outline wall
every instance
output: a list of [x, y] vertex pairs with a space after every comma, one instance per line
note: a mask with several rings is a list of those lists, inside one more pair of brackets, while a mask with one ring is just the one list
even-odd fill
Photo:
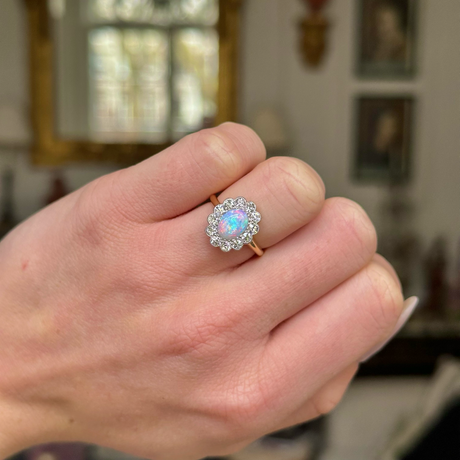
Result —
[[[386, 189], [381, 187], [356, 185], [350, 181], [353, 124], [352, 115], [353, 96], [363, 92], [393, 93], [398, 92], [412, 92], [419, 96], [415, 138], [415, 167], [414, 180], [410, 190], [419, 209], [417, 228], [427, 242], [440, 233], [448, 235], [451, 248], [460, 235], [460, 188], [457, 181], [460, 176], [460, 55], [456, 47], [460, 40], [460, 2], [456, 0], [443, 0], [442, 5], [435, 0], [420, 0], [419, 35], [419, 72], [414, 82], [400, 83], [359, 82], [353, 74], [355, 17], [355, 0], [330, 0], [328, 14], [331, 21], [329, 52], [323, 66], [318, 70], [307, 69], [301, 60], [298, 50], [298, 23], [305, 13], [303, 2], [296, 0], [245, 0], [242, 25], [241, 120], [249, 124], [256, 109], [265, 106], [276, 106], [283, 115], [293, 144], [290, 153], [312, 164], [324, 178], [329, 196], [340, 195], [347, 196], [361, 203], [380, 228], [379, 206]], [[7, 101], [28, 105], [28, 89], [26, 31], [22, 0], [2, 0], [0, 19], [0, 103]], [[24, 218], [39, 208], [48, 186], [50, 170], [29, 166], [25, 152], [16, 159], [17, 177], [16, 198], [19, 217]], [[112, 168], [98, 166], [74, 166], [65, 168], [64, 172], [71, 187], [76, 188]], [[0, 162], [6, 159], [0, 155]]]
[[[20, 0], [1, 0], [0, 14], [0, 104], [13, 103], [26, 108], [29, 103], [28, 89], [27, 50], [27, 35], [24, 11], [24, 2]], [[23, 152], [13, 155], [9, 152], [0, 151], [0, 169], [5, 163], [13, 164], [16, 172], [15, 202], [18, 218], [23, 219], [40, 209], [48, 192], [52, 169], [34, 167], [29, 164], [27, 152]], [[99, 176], [112, 170], [114, 168], [91, 165], [66, 167], [62, 170], [69, 186], [72, 190], [77, 188]]]
[[298, 23], [305, 14], [304, 2], [296, 0], [248, 0], [245, 6], [241, 111], [242, 120], [249, 123], [255, 111], [265, 105], [275, 106], [282, 113], [292, 139], [291, 154], [303, 159], [315, 167], [325, 180], [329, 196], [341, 195], [349, 197], [361, 203], [379, 228], [382, 224], [379, 209], [380, 203], [386, 192], [384, 186], [358, 185], [350, 181], [350, 167], [353, 150], [353, 99], [355, 95], [368, 92], [387, 94], [412, 92], [418, 97], [414, 145], [414, 179], [409, 189], [418, 210], [416, 227], [426, 243], [440, 233], [449, 237], [451, 251], [460, 236], [460, 187], [458, 181], [460, 174], [460, 55], [457, 48], [460, 41], [460, 2], [456, 0], [419, 0], [418, 54], [419, 58], [419, 70], [415, 80], [407, 82], [384, 82], [360, 81], [355, 77], [353, 68], [355, 60], [356, 0], [330, 0], [327, 15], [331, 20], [329, 51], [326, 59], [320, 70], [311, 70], [304, 65], [298, 52], [299, 30]]

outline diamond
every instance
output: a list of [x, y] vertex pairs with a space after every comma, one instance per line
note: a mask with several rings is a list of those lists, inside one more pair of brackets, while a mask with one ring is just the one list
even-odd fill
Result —
[[248, 202], [247, 205], [247, 210], [251, 212], [256, 210], [256, 206], [254, 202]]
[[219, 247], [221, 242], [220, 238], [216, 237], [211, 237], [211, 240], [210, 241], [212, 246], [217, 247]]
[[260, 213], [256, 211], [256, 207], [255, 203], [240, 196], [236, 198], [227, 198], [221, 204], [217, 204], [214, 208], [214, 212], [207, 217], [208, 225], [205, 231], [209, 237], [211, 245], [215, 247], [220, 247], [222, 251], [227, 252], [234, 250], [239, 250], [246, 244], [252, 244], [254, 235], [259, 232], [258, 222], [262, 219]]
[[255, 212], [250, 215], [251, 220], [252, 220], [257, 223], [260, 222], [261, 218], [261, 216], [259, 212]]
[[230, 241], [231, 247], [235, 250], [239, 250], [243, 247], [243, 243], [240, 240], [236, 239]]
[[229, 252], [231, 250], [231, 246], [229, 242], [228, 241], [224, 241], [220, 246], [221, 250], [225, 252]]
[[229, 210], [233, 208], [234, 204], [234, 200], [230, 198], [229, 198], [225, 200], [224, 199], [223, 205], [225, 210]]
[[247, 203], [245, 198], [241, 197], [237, 197], [235, 200], [235, 205], [243, 209], [245, 209]]
[[217, 216], [218, 216], [222, 215], [225, 211], [223, 204], [218, 204], [220, 205], [215, 206], [214, 210], [214, 214]]
[[208, 226], [206, 229], [206, 234], [210, 237], [216, 235], [217, 232], [216, 231], [215, 227]]

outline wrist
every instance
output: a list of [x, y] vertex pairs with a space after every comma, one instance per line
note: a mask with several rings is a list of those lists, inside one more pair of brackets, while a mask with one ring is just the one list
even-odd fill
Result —
[[28, 430], [24, 428], [25, 420], [28, 418], [26, 413], [23, 414], [21, 410], [10, 403], [3, 398], [0, 398], [0, 459], [3, 459], [28, 447], [26, 439]]
[[62, 440], [62, 435], [61, 431], [63, 425], [53, 410], [46, 408], [39, 403], [35, 404], [13, 399], [4, 395], [0, 394], [0, 458], [1, 460], [18, 452], [34, 445]]
[[[14, 277], [0, 276], [0, 280], [5, 280], [0, 291], [0, 297], [2, 301], [0, 305], [0, 397], [0, 460], [34, 445], [51, 442], [67, 440], [69, 423], [51, 390], [41, 391], [39, 383], [43, 378], [37, 371], [36, 364], [40, 360], [33, 355], [37, 342], [37, 335], [36, 326], [41, 324], [30, 310], [24, 307], [30, 303], [18, 294], [21, 290], [14, 281]], [[0, 266], [0, 272], [4, 266]]]

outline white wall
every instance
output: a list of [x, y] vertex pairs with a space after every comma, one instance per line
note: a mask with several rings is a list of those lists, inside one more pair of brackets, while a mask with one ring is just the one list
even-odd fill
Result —
[[268, 104], [277, 107], [283, 115], [292, 138], [292, 154], [310, 163], [324, 178], [329, 196], [340, 195], [349, 197], [361, 203], [380, 228], [379, 206], [386, 189], [380, 186], [358, 185], [350, 181], [350, 168], [353, 151], [352, 138], [354, 131], [353, 118], [353, 96], [364, 92], [381, 93], [413, 93], [418, 97], [414, 146], [414, 178], [410, 191], [418, 208], [417, 228], [426, 243], [440, 233], [448, 236], [453, 251], [455, 241], [460, 237], [460, 55], [457, 48], [460, 41], [460, 2], [456, 0], [419, 0], [418, 42], [419, 71], [414, 81], [396, 82], [359, 81], [354, 74], [356, 17], [356, 0], [330, 0], [327, 15], [331, 20], [329, 51], [325, 62], [319, 70], [308, 69], [303, 63], [299, 51], [299, 22], [306, 12], [303, 2], [296, 0], [247, 0], [244, 18], [244, 28], [241, 114], [243, 121], [248, 122], [258, 108]]
[[[1, 0], [0, 5], [0, 104], [9, 103], [18, 104], [26, 109], [29, 104], [28, 85], [27, 31], [24, 10], [24, 2], [20, 0]], [[30, 165], [27, 151], [12, 156], [10, 152], [0, 150], [0, 170], [6, 163], [14, 165], [16, 171], [15, 204], [18, 218], [23, 219], [35, 212], [42, 206], [49, 189], [52, 170], [48, 168], [39, 168]], [[75, 189], [95, 178], [113, 169], [109, 167], [88, 165], [67, 167], [62, 169], [70, 189]]]

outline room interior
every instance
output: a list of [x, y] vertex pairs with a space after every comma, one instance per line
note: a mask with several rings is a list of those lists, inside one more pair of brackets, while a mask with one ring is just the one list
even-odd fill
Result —
[[[460, 321], [460, 135], [460, 53], [460, 1], [413, 0], [410, 5], [405, 29], [411, 40], [411, 55], [407, 69], [367, 67], [359, 49], [366, 46], [366, 4], [371, 0], [220, 0], [198, 26], [209, 32], [199, 46], [211, 49], [196, 79], [203, 90], [203, 109], [196, 118], [192, 110], [195, 104], [183, 73], [183, 98], [162, 101], [161, 84], [148, 94], [156, 112], [150, 115], [161, 127], [150, 130], [137, 127], [120, 131], [120, 125], [92, 130], [103, 119], [91, 112], [98, 89], [96, 76], [93, 83], [86, 63], [102, 58], [95, 55], [88, 61], [86, 29], [80, 25], [83, 1], [50, 1], [48, 32], [36, 8], [41, 1], [3, 0], [0, 6], [0, 157], [1, 190], [0, 227], [2, 234], [52, 201], [102, 175], [146, 158], [188, 133], [229, 119], [251, 126], [264, 140], [269, 156], [288, 155], [302, 159], [318, 171], [326, 184], [327, 196], [344, 196], [360, 203], [378, 228], [380, 249], [398, 269], [407, 295], [419, 295], [422, 305], [407, 326], [386, 349], [363, 365], [340, 406], [331, 414], [294, 432], [261, 440], [231, 459], [289, 459], [354, 460], [422, 458], [408, 455], [460, 395]], [[407, 161], [395, 177], [393, 169], [365, 162], [359, 150], [366, 143], [365, 116], [380, 107], [402, 112], [401, 146]], [[29, 459], [125, 459], [130, 457], [94, 446], [72, 452], [45, 447], [20, 455]], [[162, 110], [177, 110], [167, 127], [162, 127]], [[56, 45], [51, 53], [41, 33]], [[156, 47], [163, 39], [152, 35]], [[155, 60], [151, 66], [157, 70], [162, 66]], [[99, 31], [96, 18], [91, 30]], [[176, 85], [165, 76], [164, 84]]]

